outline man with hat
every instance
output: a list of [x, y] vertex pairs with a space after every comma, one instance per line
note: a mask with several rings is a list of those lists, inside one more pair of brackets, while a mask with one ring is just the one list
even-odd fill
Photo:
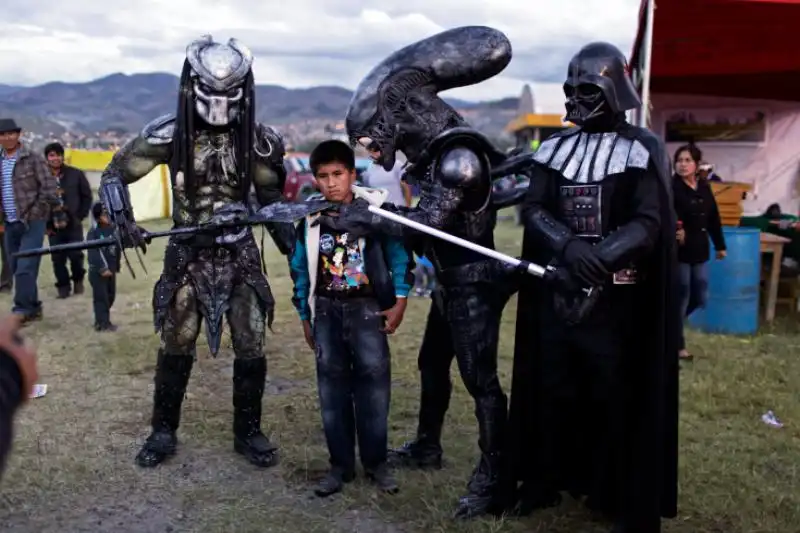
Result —
[[13, 312], [21, 316], [23, 323], [41, 318], [41, 303], [38, 298], [37, 282], [40, 263], [40, 256], [16, 259], [12, 256], [19, 251], [42, 247], [51, 207], [56, 202], [56, 181], [42, 156], [30, 150], [20, 142], [21, 129], [12, 118], [0, 118], [0, 212], [4, 225], [4, 244], [14, 278], [15, 290]]

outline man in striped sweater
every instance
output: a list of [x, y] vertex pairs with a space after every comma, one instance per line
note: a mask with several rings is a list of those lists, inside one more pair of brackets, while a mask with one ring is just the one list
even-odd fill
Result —
[[14, 259], [13, 255], [19, 251], [42, 247], [51, 209], [56, 202], [56, 179], [51, 173], [44, 158], [41, 154], [32, 151], [20, 142], [21, 129], [13, 119], [0, 119], [0, 204], [0, 218], [4, 223], [4, 242], [14, 279], [15, 290], [13, 312], [21, 316], [23, 323], [41, 318], [42, 313], [37, 284], [41, 256]]

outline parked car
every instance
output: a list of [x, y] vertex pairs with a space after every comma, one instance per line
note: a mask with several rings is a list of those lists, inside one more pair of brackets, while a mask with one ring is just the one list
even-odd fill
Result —
[[284, 164], [286, 171], [286, 180], [283, 192], [287, 201], [304, 201], [317, 189], [315, 180], [307, 164], [308, 159], [306, 154], [298, 153], [289, 153], [284, 158]]

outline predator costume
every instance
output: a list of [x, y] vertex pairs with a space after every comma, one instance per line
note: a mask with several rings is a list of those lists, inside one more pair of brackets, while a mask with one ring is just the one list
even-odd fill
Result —
[[[620, 50], [607, 43], [591, 43], [580, 50], [570, 62], [565, 85], [567, 120], [577, 125], [549, 137], [536, 152], [507, 161], [506, 170], [525, 168], [531, 180], [523, 211], [525, 230], [522, 259], [555, 267], [549, 283], [524, 275], [519, 294], [511, 401], [508, 463], [503, 487], [507, 505], [521, 515], [559, 502], [564, 489], [613, 521], [615, 533], [659, 533], [662, 518], [676, 515], [677, 481], [677, 334], [680, 322], [675, 289], [675, 226], [663, 144], [649, 131], [626, 123], [624, 112], [641, 104], [627, 73], [627, 63]], [[589, 298], [581, 289], [594, 287]]]
[[[157, 118], [118, 152], [104, 172], [101, 183], [101, 199], [130, 246], [141, 246], [141, 234], [133, 219], [127, 187], [161, 164], [169, 164], [172, 178], [174, 228], [226, 221], [248, 214], [251, 189], [261, 207], [280, 200], [285, 178], [283, 163], [284, 146], [280, 135], [274, 129], [256, 123], [251, 52], [234, 39], [223, 45], [206, 36], [189, 44], [180, 83], [177, 115]], [[263, 351], [266, 323], [272, 324], [274, 302], [251, 227], [240, 227], [218, 236], [172, 236], [166, 248], [163, 271], [153, 290], [154, 323], [161, 336], [155, 382], [152, 433], [135, 459], [141, 467], [153, 467], [175, 452], [181, 406], [196, 353], [196, 343], [203, 321], [211, 354], [216, 355], [220, 347], [223, 314], [227, 319], [235, 354], [233, 388], [235, 450], [259, 467], [275, 465], [277, 449], [259, 429], [267, 363]], [[274, 224], [266, 226], [283, 255], [290, 254], [295, 233], [291, 224]]]
[[[496, 212], [492, 207], [491, 165], [505, 159], [482, 134], [469, 127], [463, 118], [437, 95], [440, 91], [474, 84], [499, 74], [511, 60], [511, 45], [505, 35], [491, 28], [472, 26], [449, 30], [405, 47], [387, 58], [369, 73], [356, 90], [347, 113], [346, 126], [351, 142], [362, 144], [385, 169], [392, 169], [398, 149], [409, 161], [404, 178], [419, 183], [421, 197], [417, 207], [386, 207], [412, 220], [493, 249]], [[419, 422], [416, 439], [394, 451], [394, 460], [402, 465], [441, 468], [441, 431], [451, 394], [450, 367], [455, 357], [466, 388], [475, 401], [481, 457], [468, 485], [468, 494], [461, 499], [455, 516], [470, 517], [486, 512], [498, 474], [507, 410], [507, 399], [497, 378], [497, 354], [500, 317], [508, 296], [496, 286], [505, 273], [500, 265], [479, 254], [441, 240], [427, 238], [402, 225], [371, 214], [363, 203], [356, 202], [341, 209], [338, 217], [326, 217], [325, 224], [356, 232], [363, 227], [397, 236], [405, 236], [418, 255], [427, 257], [434, 265], [439, 287], [435, 292], [419, 356], [421, 387]]]

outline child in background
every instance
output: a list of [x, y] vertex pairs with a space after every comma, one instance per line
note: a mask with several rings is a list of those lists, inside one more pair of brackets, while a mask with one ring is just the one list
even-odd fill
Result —
[[[411, 285], [409, 266], [410, 258], [402, 240], [378, 234], [355, 237], [316, 223], [320, 215], [312, 215], [301, 221], [297, 229], [298, 239], [290, 261], [292, 279], [294, 283], [293, 302], [301, 319], [306, 341], [316, 355], [318, 391], [324, 431], [329, 452], [331, 469], [314, 490], [317, 496], [324, 497], [341, 491], [344, 483], [354, 480], [356, 464], [355, 449], [357, 440], [362, 464], [367, 477], [381, 490], [387, 493], [397, 493], [398, 486], [387, 465], [388, 423], [391, 383], [391, 364], [387, 334], [394, 333], [402, 321]], [[373, 205], [383, 205], [388, 195], [386, 191], [355, 186], [356, 177], [354, 152], [345, 142], [332, 140], [320, 143], [310, 155], [310, 165], [320, 191], [327, 200], [335, 203], [368, 202]]]
[[[116, 245], [110, 245], [105, 247], [88, 250], [88, 257], [89, 269], [88, 278], [92, 289], [95, 320], [94, 329], [98, 331], [116, 331], [117, 326], [111, 323], [110, 316], [110, 311], [115, 299], [116, 291], [116, 275], [119, 271], [119, 253]], [[102, 204], [98, 202], [92, 206], [92, 213], [95, 223], [94, 227], [89, 230], [86, 239], [91, 240], [107, 238], [114, 235], [114, 228]]]
[[414, 293], [418, 296], [430, 296], [432, 292], [436, 289], [437, 285], [435, 274], [435, 270], [430, 260], [424, 256], [416, 256], [416, 267], [414, 272], [415, 280]]

